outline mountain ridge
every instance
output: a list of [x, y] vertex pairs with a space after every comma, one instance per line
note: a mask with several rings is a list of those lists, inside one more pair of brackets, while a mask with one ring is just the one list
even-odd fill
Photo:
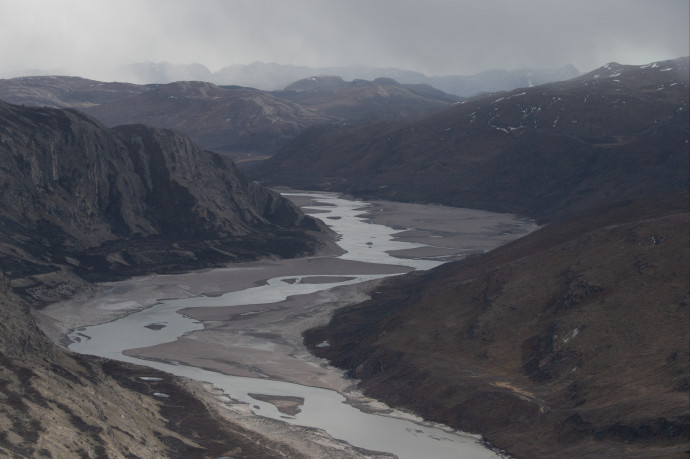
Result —
[[270, 156], [307, 127], [327, 123], [361, 123], [377, 119], [416, 119], [423, 115], [446, 107], [459, 99], [425, 85], [401, 85], [391, 79], [378, 79], [372, 82], [361, 80], [339, 84], [331, 89], [314, 87], [308, 92], [293, 89], [303, 82], [296, 82], [287, 90], [270, 92], [239, 86], [221, 86], [201, 81], [177, 81], [172, 83], [138, 86], [130, 84], [106, 83], [73, 77], [28, 77], [0, 81], [0, 97], [17, 104], [63, 108], [77, 108], [97, 118], [109, 126], [137, 123], [178, 130], [188, 135], [203, 148], [241, 159]]
[[186, 137], [172, 131], [134, 125], [108, 129], [94, 119], [74, 110], [27, 108], [0, 102], [0, 192], [2, 196], [2, 212], [0, 216], [0, 238], [3, 256], [0, 267], [16, 288], [38, 301], [53, 301], [84, 286], [80, 279], [92, 280], [139, 274], [158, 269], [174, 270], [198, 268], [268, 256], [292, 257], [317, 251], [328, 232], [322, 224], [304, 215], [280, 195], [250, 182], [229, 159], [201, 150]]
[[228, 84], [253, 87], [270, 91], [283, 89], [292, 82], [317, 75], [336, 75], [346, 80], [374, 80], [378, 78], [391, 78], [404, 84], [427, 84], [455, 96], [470, 97], [482, 92], [489, 92], [501, 89], [506, 90], [572, 78], [581, 73], [573, 66], [569, 65], [556, 69], [520, 69], [508, 70], [498, 69], [488, 70], [469, 75], [428, 76], [420, 72], [393, 68], [381, 68], [360, 66], [313, 67], [257, 62], [245, 65], [232, 65], [213, 72], [198, 64], [185, 65], [163, 62], [155, 63], [150, 62], [134, 64], [122, 69], [122, 76], [125, 80], [143, 84], [156, 83], [167, 83], [178, 80], [201, 80], [213, 82], [220, 85]]
[[490, 252], [430, 270], [393, 279], [377, 287], [371, 300], [338, 310], [328, 325], [305, 332], [305, 342], [312, 352], [346, 371], [367, 395], [461, 430], [480, 433], [493, 445], [517, 457], [686, 457], [690, 428], [688, 329], [689, 310], [689, 201], [687, 192], [627, 202], [590, 212], [575, 219], [555, 223]]
[[250, 431], [229, 420], [202, 398], [200, 385], [149, 368], [73, 353], [55, 345], [39, 330], [30, 310], [79, 293], [89, 294], [93, 282], [147, 274], [223, 266], [232, 261], [311, 254], [330, 242], [331, 232], [276, 193], [249, 181], [229, 159], [201, 150], [188, 137], [172, 131], [131, 124], [112, 129], [74, 109], [31, 108], [0, 102], [0, 455], [11, 457], [223, 457], [268, 457], [300, 455], [293, 447]]
[[246, 169], [253, 177], [268, 183], [304, 188], [346, 192], [365, 197], [441, 204], [524, 214], [546, 221], [572, 216], [580, 211], [618, 199], [624, 199], [687, 188], [688, 90], [688, 58], [640, 66], [619, 66], [612, 64], [572, 80], [476, 97], [462, 101], [421, 121], [406, 123], [389, 122], [360, 126], [324, 126], [308, 128], [274, 157]]

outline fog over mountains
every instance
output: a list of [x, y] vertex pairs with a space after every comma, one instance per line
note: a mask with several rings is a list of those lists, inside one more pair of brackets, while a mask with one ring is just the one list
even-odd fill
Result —
[[213, 72], [200, 64], [181, 64], [144, 62], [122, 67], [115, 72], [117, 80], [141, 84], [158, 83], [168, 83], [178, 81], [204, 81], [222, 85], [234, 85], [247, 86], [265, 90], [276, 90], [281, 89], [298, 80], [318, 75], [336, 75], [347, 81], [360, 79], [371, 80], [382, 77], [391, 78], [403, 84], [428, 84], [447, 93], [465, 97], [471, 96], [478, 93], [532, 86], [554, 81], [564, 80], [578, 76], [580, 72], [572, 65], [554, 69], [519, 69], [510, 71], [501, 69], [489, 70], [466, 76], [457, 75], [431, 76], [418, 72], [393, 68], [379, 68], [363, 66], [323, 67], [318, 68], [270, 63], [256, 62], [246, 65], [232, 65]]

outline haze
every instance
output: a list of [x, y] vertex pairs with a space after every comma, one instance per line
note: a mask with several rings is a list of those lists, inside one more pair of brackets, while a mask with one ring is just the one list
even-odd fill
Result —
[[639, 64], [689, 55], [689, 2], [685, 0], [589, 0], [567, 1], [545, 0], [489, 0], [483, 1], [431, 0], [424, 2], [417, 0], [242, 0], [98, 0], [0, 0], [0, 77], [9, 77], [44, 72], [110, 80], [116, 67], [138, 62], [200, 63], [213, 71], [234, 64], [247, 64], [257, 61], [317, 67], [352, 65], [401, 68], [431, 75], [467, 75], [494, 68], [558, 68], [571, 63], [584, 73], [611, 61], [627, 64]]

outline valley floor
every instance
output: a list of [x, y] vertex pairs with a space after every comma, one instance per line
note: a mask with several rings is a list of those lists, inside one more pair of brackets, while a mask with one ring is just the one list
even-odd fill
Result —
[[[188, 309], [180, 312], [204, 324], [203, 330], [192, 332], [170, 343], [126, 351], [128, 356], [157, 361], [173, 361], [229, 375], [278, 379], [304, 385], [333, 389], [345, 395], [349, 402], [366, 411], [388, 410], [384, 405], [365, 397], [354, 388], [354, 381], [344, 377], [342, 372], [309, 353], [302, 342], [302, 331], [326, 323], [336, 308], [365, 300], [377, 281], [300, 296], [269, 304]], [[211, 297], [264, 284], [268, 279], [298, 273], [304, 276], [302, 283], [323, 282], [326, 275], [399, 274], [411, 271], [410, 267], [362, 262], [337, 258], [338, 252], [331, 250], [316, 257], [287, 260], [269, 260], [231, 265], [225, 268], [175, 275], [156, 275], [97, 285], [99, 293], [51, 305], [35, 313], [39, 325], [50, 338], [68, 345], [67, 334], [75, 329], [109, 321], [148, 307], [163, 298], [189, 298], [203, 295]], [[510, 216], [471, 210], [386, 202], [378, 202], [368, 209], [368, 219], [396, 228], [413, 228], [396, 235], [396, 239], [427, 245], [398, 252], [395, 256], [447, 261], [461, 258], [470, 253], [481, 253], [537, 229], [533, 223]], [[331, 447], [352, 458], [353, 449], [311, 428], [303, 429], [252, 415], [249, 405], [230, 401], [208, 386], [202, 389], [199, 383], [189, 382], [189, 389], [232, 421], [313, 457], [323, 457], [323, 448]], [[275, 399], [274, 404], [289, 413], [291, 401]], [[305, 198], [295, 196], [296, 204], [303, 206], [311, 203]]]

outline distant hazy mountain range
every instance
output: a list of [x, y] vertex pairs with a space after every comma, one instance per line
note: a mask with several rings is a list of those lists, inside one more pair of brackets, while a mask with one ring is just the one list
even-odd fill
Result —
[[479, 93], [533, 86], [549, 82], [569, 79], [581, 74], [574, 66], [570, 65], [557, 69], [524, 69], [510, 70], [494, 69], [467, 76], [456, 75], [438, 76], [430, 76], [417, 72], [393, 68], [377, 68], [361, 66], [331, 67], [316, 68], [310, 67], [257, 62], [247, 65], [232, 65], [213, 72], [199, 64], [181, 65], [164, 62], [160, 63], [145, 62], [133, 64], [119, 69], [118, 80], [141, 84], [168, 83], [178, 81], [204, 81], [222, 85], [234, 85], [247, 86], [264, 90], [281, 90], [295, 81], [317, 75], [338, 76], [345, 80], [372, 80], [383, 77], [393, 79], [402, 84], [427, 84], [448, 93], [463, 97], [473, 96]]

